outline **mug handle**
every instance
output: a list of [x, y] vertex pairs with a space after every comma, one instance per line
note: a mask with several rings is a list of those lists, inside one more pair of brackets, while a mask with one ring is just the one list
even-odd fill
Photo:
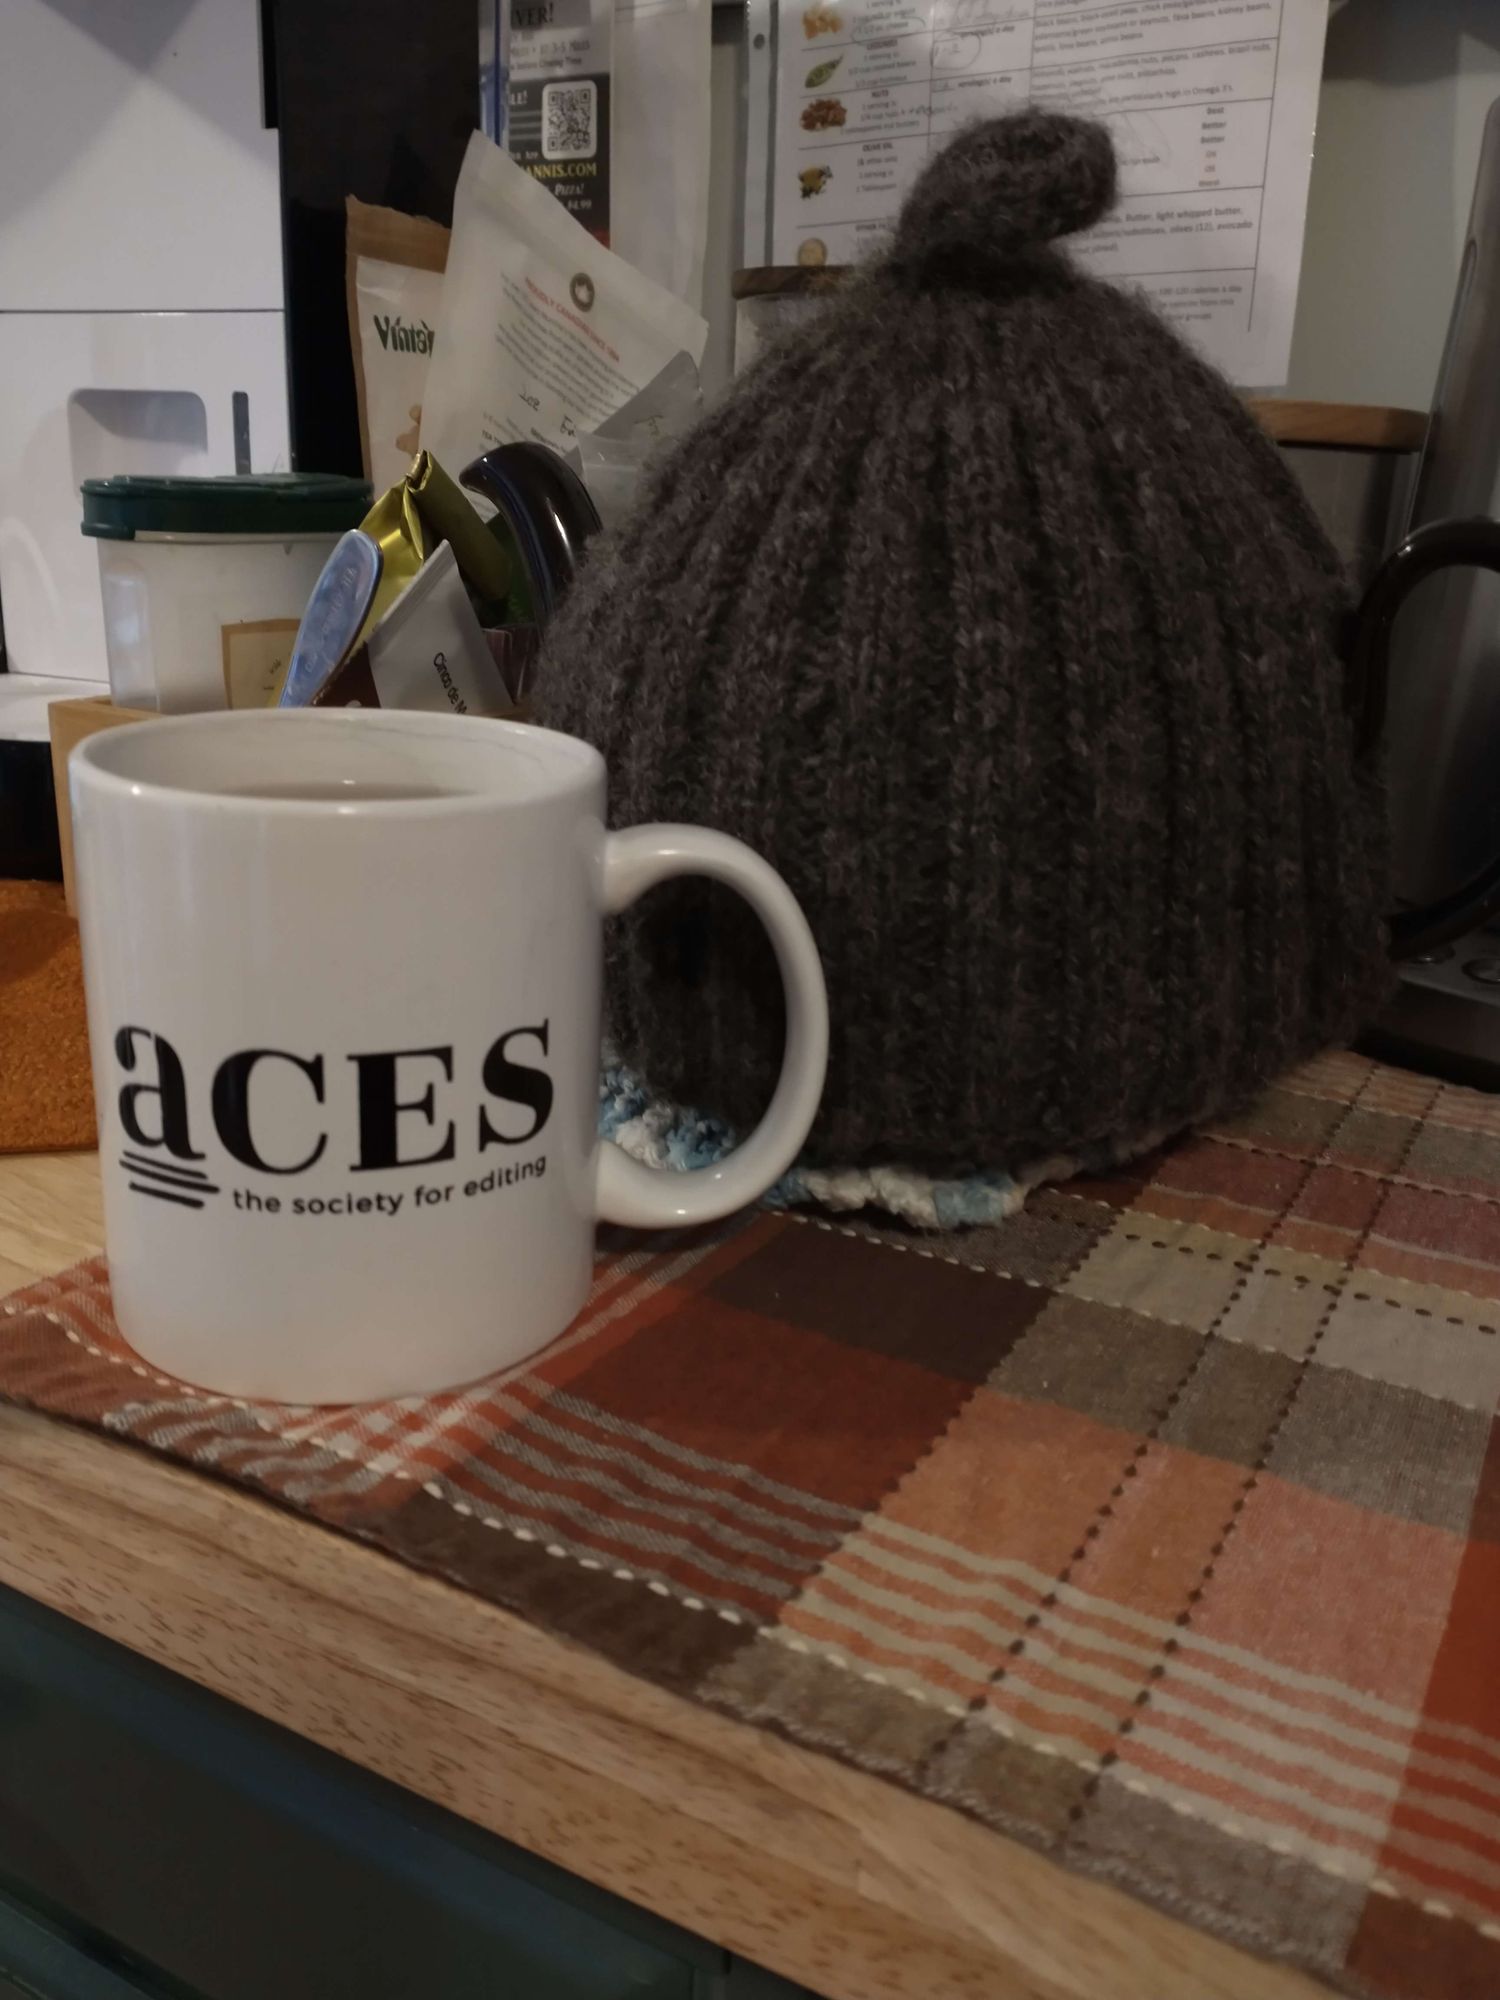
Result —
[[647, 1168], [607, 1141], [599, 1148], [595, 1210], [602, 1221], [646, 1229], [695, 1225], [715, 1221], [757, 1200], [789, 1167], [803, 1145], [817, 1111], [826, 1071], [829, 1026], [826, 988], [817, 949], [805, 916], [780, 875], [746, 845], [722, 833], [688, 825], [652, 824], [606, 836], [601, 900], [606, 914], [619, 914], [652, 886], [677, 875], [697, 875], [723, 883], [744, 897], [766, 928], [780, 967], [785, 997], [786, 1037], [781, 1071], [771, 1103], [754, 1131], [724, 1160], [684, 1174]]

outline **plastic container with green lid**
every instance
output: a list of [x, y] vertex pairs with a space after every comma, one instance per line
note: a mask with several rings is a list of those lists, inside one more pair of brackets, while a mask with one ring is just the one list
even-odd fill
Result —
[[372, 501], [369, 482], [337, 475], [297, 473], [202, 478], [130, 475], [84, 481], [82, 532], [98, 541], [110, 684], [116, 703], [173, 712], [253, 705], [268, 698], [313, 585], [339, 535], [361, 522]]

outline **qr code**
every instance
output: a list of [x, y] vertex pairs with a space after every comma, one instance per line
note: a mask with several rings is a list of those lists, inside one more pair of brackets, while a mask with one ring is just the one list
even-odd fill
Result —
[[544, 86], [542, 97], [543, 123], [542, 154], [545, 160], [555, 160], [592, 157], [597, 149], [598, 99], [597, 86], [591, 79], [567, 84], [551, 83]]

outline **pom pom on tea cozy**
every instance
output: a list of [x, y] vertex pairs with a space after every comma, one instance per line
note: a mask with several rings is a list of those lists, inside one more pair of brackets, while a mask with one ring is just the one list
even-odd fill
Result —
[[939, 153], [922, 173], [903, 204], [890, 262], [919, 276], [952, 261], [961, 273], [1011, 262], [1020, 252], [1093, 225], [1112, 207], [1116, 191], [1116, 159], [1108, 132], [1098, 123], [1043, 112], [1028, 111], [968, 128]]
[[[1096, 219], [1113, 190], [1113, 152], [1101, 127], [1029, 111], [970, 130], [932, 160], [909, 196], [891, 251], [761, 359], [659, 466], [633, 516], [596, 546], [550, 634], [538, 677], [540, 719], [593, 741], [609, 761], [613, 821], [694, 820], [743, 838], [782, 872], [804, 906], [825, 962], [833, 1024], [828, 1086], [806, 1158], [847, 1168], [898, 1161], [941, 1178], [1026, 1172], [1053, 1156], [1121, 1155], [1216, 1113], [1359, 1024], [1384, 991], [1385, 844], [1380, 786], [1356, 761], [1336, 637], [1347, 601], [1341, 569], [1290, 474], [1229, 387], [1144, 302], [1082, 272], [1054, 237]], [[613, 928], [607, 989], [613, 1043], [656, 1089], [745, 1131], [770, 1099], [783, 1040], [779, 978], [759, 926], [726, 891], [687, 881], [657, 890]]]

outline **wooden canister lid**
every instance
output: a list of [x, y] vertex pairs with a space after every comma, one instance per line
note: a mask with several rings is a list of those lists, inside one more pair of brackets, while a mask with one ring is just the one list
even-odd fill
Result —
[[1425, 412], [1394, 407], [1308, 401], [1252, 395], [1246, 404], [1270, 437], [1284, 445], [1400, 452], [1420, 451], [1425, 438], [1428, 419]]

